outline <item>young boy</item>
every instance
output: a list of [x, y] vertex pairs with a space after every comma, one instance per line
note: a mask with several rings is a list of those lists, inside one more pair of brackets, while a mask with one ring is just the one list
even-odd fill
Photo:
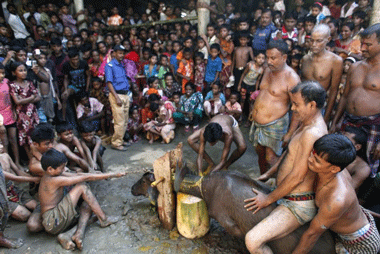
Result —
[[[69, 158], [70, 163], [69, 166], [70, 169], [79, 172], [83, 171], [88, 171], [89, 161], [79, 140], [73, 133], [73, 126], [69, 123], [63, 123], [56, 126], [56, 128], [58, 139], [58, 143], [55, 143], [54, 148], [66, 154], [64, 151], [68, 148], [71, 153], [75, 159]], [[91, 167], [90, 170], [94, 170]]]
[[323, 5], [321, 3], [317, 2], [316, 2], [312, 5], [311, 12], [311, 16], [315, 17], [316, 19], [316, 25], [321, 24], [319, 23], [324, 23], [324, 19], [327, 17], [322, 13]]
[[104, 172], [103, 162], [102, 157], [106, 149], [102, 144], [102, 140], [97, 136], [93, 134], [95, 134], [95, 130], [93, 125], [86, 121], [85, 121], [80, 124], [79, 129], [80, 135], [82, 136], [82, 140], [80, 142], [85, 151], [86, 155], [87, 153], [87, 158], [90, 158], [92, 168], [97, 168], [95, 164], [98, 164], [101, 171]]
[[297, 17], [295, 13], [293, 12], [286, 12], [284, 16], [284, 24], [281, 29], [282, 30], [278, 30], [271, 36], [275, 39], [289, 39], [293, 40], [294, 43], [297, 43], [298, 39], [298, 32], [296, 27]]
[[218, 81], [220, 72], [222, 71], [222, 61], [219, 56], [220, 52], [220, 45], [215, 43], [210, 46], [210, 53], [208, 61], [206, 67], [206, 71], [205, 78], [206, 86], [203, 92], [205, 94], [207, 94], [211, 89], [211, 84], [217, 81]]
[[[64, 172], [67, 161], [66, 155], [54, 149], [50, 149], [41, 157], [41, 164], [44, 171], [44, 175], [41, 179], [39, 191], [39, 198], [41, 205], [42, 224], [46, 232], [53, 234], [59, 234], [66, 230], [73, 222], [77, 214], [76, 208], [81, 197], [85, 202], [80, 205], [80, 210], [78, 227], [72, 238], [78, 248], [82, 250], [82, 244], [85, 228], [92, 212], [94, 212], [98, 219], [101, 227], [106, 227], [117, 222], [117, 219], [106, 216], [95, 197], [88, 186], [82, 183], [88, 181], [93, 181], [107, 179], [116, 177], [117, 178], [124, 176], [126, 173], [89, 174], [75, 175]], [[64, 194], [64, 187], [76, 185], [65, 195]], [[75, 246], [63, 246], [72, 248]]]
[[239, 34], [239, 46], [235, 48], [233, 57], [232, 61], [232, 65], [231, 69], [233, 70], [233, 75], [235, 78], [234, 87], [233, 85], [232, 90], [237, 90], [238, 85], [240, 82], [241, 77], [247, 64], [249, 60], [249, 58], [253, 60], [254, 58], [252, 47], [248, 47], [249, 34], [244, 32]]
[[177, 72], [179, 65], [178, 67], [177, 55], [179, 51], [180, 53], [181, 47], [181, 43], [178, 41], [173, 41], [173, 50], [174, 52], [170, 58], [170, 63], [175, 74]]
[[179, 67], [177, 71], [177, 76], [181, 78], [182, 78], [182, 92], [183, 94], [185, 90], [185, 86], [188, 82], [193, 80], [194, 72], [194, 64], [192, 58], [192, 53], [190, 48], [185, 48], [183, 51], [184, 60], [183, 58], [179, 63]]
[[298, 39], [298, 45], [302, 47], [304, 46], [305, 40], [306, 35], [311, 33], [316, 24], [316, 19], [315, 17], [310, 15], [305, 18], [304, 23], [303, 29], [300, 32], [299, 30]]
[[94, 130], [96, 131], [100, 130], [102, 134], [106, 134], [105, 123], [105, 114], [104, 105], [95, 98], [89, 97], [89, 92], [84, 91], [77, 94], [77, 107], [76, 109], [78, 121], [79, 123], [85, 121], [89, 122], [94, 126]]

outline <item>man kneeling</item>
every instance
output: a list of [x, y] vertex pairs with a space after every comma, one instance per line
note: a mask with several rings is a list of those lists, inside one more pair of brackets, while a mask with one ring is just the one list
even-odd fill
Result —
[[[64, 172], [67, 161], [66, 155], [54, 149], [51, 149], [42, 155], [41, 164], [44, 171], [44, 174], [40, 181], [39, 194], [39, 199], [41, 204], [42, 224], [47, 233], [56, 234], [61, 233], [71, 225], [77, 215], [76, 207], [81, 197], [84, 201], [80, 207], [80, 212], [78, 226], [75, 233], [71, 239], [66, 240], [59, 236], [58, 239], [62, 246], [67, 249], [72, 249], [76, 246], [82, 250], [82, 244], [85, 228], [92, 212], [94, 212], [98, 219], [101, 227], [105, 227], [117, 221], [113, 218], [107, 217], [101, 208], [96, 198], [87, 185], [82, 183], [86, 181], [93, 181], [124, 176], [125, 173], [89, 174], [74, 174]], [[64, 187], [75, 185], [65, 196], [64, 194]]]
[[352, 253], [375, 254], [380, 250], [380, 237], [373, 218], [367, 210], [360, 206], [354, 189], [351, 183], [352, 180], [349, 173], [345, 168], [356, 159], [356, 151], [351, 141], [345, 136], [338, 134], [330, 134], [322, 137], [315, 142], [313, 153], [310, 155], [308, 163], [309, 169], [318, 174], [316, 189], [316, 204], [319, 209], [317, 214], [311, 222], [309, 229], [304, 233], [297, 247], [293, 253], [308, 253], [325, 230], [329, 229], [338, 234], [338, 240], [345, 248], [344, 253]]

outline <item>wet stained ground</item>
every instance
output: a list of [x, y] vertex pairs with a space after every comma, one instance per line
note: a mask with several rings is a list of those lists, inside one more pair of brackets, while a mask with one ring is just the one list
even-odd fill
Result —
[[[186, 140], [189, 134], [183, 131], [183, 127], [179, 127], [176, 137], [171, 144], [163, 144], [156, 142], [152, 145], [148, 144], [147, 140], [143, 140], [129, 147], [125, 153], [113, 150], [108, 147], [103, 157], [107, 172], [132, 172], [123, 178], [93, 182], [90, 185], [105, 213], [109, 215], [117, 215], [121, 217], [119, 222], [107, 228], [100, 228], [96, 222], [88, 226], [85, 235], [82, 253], [179, 253], [183, 254], [230, 253], [248, 253], [243, 240], [230, 236], [215, 220], [211, 220], [209, 233], [201, 239], [190, 240], [180, 236], [176, 230], [168, 231], [162, 228], [154, 207], [151, 206], [148, 199], [144, 197], [136, 197], [131, 194], [131, 187], [143, 174], [145, 169], [152, 168], [153, 162], [167, 151], [174, 149], [179, 142], [184, 142], [183, 153], [190, 169], [195, 167], [196, 154], [187, 144]], [[73, 253], [65, 250], [60, 246], [55, 237], [43, 232], [35, 234], [27, 233], [26, 224], [10, 220], [9, 224], [5, 231], [5, 235], [9, 237], [18, 237], [23, 239], [24, 245], [16, 250], [0, 249], [0, 253]], [[253, 177], [258, 177], [257, 155], [248, 139], [248, 128], [241, 127], [248, 146], [246, 153], [230, 167], [230, 170], [238, 170]], [[219, 161], [224, 143], [219, 143], [212, 147], [206, 146], [206, 150], [215, 161]], [[235, 149], [234, 143], [231, 149]], [[79, 249], [73, 252], [79, 253]]]

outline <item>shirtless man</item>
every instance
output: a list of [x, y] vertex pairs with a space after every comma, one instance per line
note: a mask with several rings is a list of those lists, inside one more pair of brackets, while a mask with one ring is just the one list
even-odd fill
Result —
[[237, 90], [240, 80], [246, 66], [249, 61], [249, 59], [253, 60], [254, 58], [252, 47], [251, 47], [247, 45], [249, 40], [249, 34], [246, 32], [241, 32], [239, 35], [239, 46], [234, 49], [234, 52], [232, 60], [232, 64], [231, 68], [233, 71], [233, 75], [235, 78], [235, 84], [234, 82], [233, 90]]
[[338, 105], [337, 111], [332, 123], [330, 130], [331, 134], [337, 130], [337, 125], [343, 114], [342, 131], [348, 125], [359, 127], [365, 130], [368, 136], [368, 140], [366, 150], [366, 155], [367, 161], [371, 169], [371, 177], [375, 177], [379, 166], [380, 150], [380, 142], [377, 141], [380, 139], [380, 77], [378, 73], [380, 72], [380, 24], [376, 24], [367, 28], [361, 33], [362, 43], [361, 49], [364, 60], [352, 64], [347, 76], [347, 80], [345, 89]]
[[251, 253], [272, 253], [269, 247], [265, 245], [268, 241], [285, 236], [307, 222], [311, 221], [317, 212], [314, 200], [314, 194], [313, 189], [315, 178], [315, 174], [308, 170], [308, 159], [312, 151], [314, 142], [322, 136], [327, 134], [327, 127], [321, 114], [321, 110], [325, 102], [326, 94], [325, 90], [315, 81], [308, 81], [297, 84], [291, 91], [291, 97], [293, 114], [300, 122], [300, 126], [294, 133], [290, 141], [288, 148], [273, 167], [259, 179], [263, 180], [267, 179], [277, 172], [277, 188], [269, 194], [265, 194], [255, 189], [252, 190], [258, 195], [253, 198], [245, 200], [247, 211], [254, 210], [253, 214], [277, 201], [279, 205], [271, 212], [267, 218], [263, 220], [248, 232], [245, 239], [246, 245], [248, 249]]
[[316, 141], [314, 145], [314, 149], [308, 160], [309, 169], [318, 175], [315, 197], [316, 204], [319, 209], [317, 214], [311, 222], [310, 227], [304, 233], [300, 241], [293, 254], [308, 253], [312, 248], [322, 233], [329, 229], [338, 235], [337, 239], [343, 246], [347, 252], [343, 253], [354, 253], [377, 254], [380, 248], [380, 237], [373, 218], [368, 211], [360, 206], [354, 189], [351, 184], [351, 178], [345, 167], [351, 163], [356, 157], [355, 148], [348, 138], [339, 134], [330, 134], [324, 136]]
[[350, 140], [354, 145], [357, 155], [354, 161], [346, 167], [347, 171], [348, 171], [352, 178], [352, 185], [357, 193], [359, 188], [362, 184], [369, 176], [371, 171], [368, 163], [359, 156], [358, 153], [365, 156], [365, 153], [364, 153], [367, 141], [367, 134], [362, 130], [358, 128], [350, 126], [347, 126], [343, 134], [350, 139]]
[[342, 58], [326, 49], [326, 44], [331, 40], [330, 29], [326, 24], [319, 24], [312, 30], [311, 39], [311, 49], [310, 47], [311, 54], [307, 54], [302, 58], [301, 65], [301, 80], [313, 80], [318, 81], [329, 94], [327, 99], [327, 103], [324, 115], [324, 118], [327, 124], [329, 122], [336, 98], [338, 93], [339, 85], [343, 71], [343, 62]]
[[[211, 169], [211, 172], [226, 169], [243, 155], [247, 148], [241, 131], [235, 118], [228, 115], [217, 115], [211, 119], [209, 124], [189, 136], [188, 143], [193, 150], [198, 154], [197, 161], [197, 167], [200, 175], [207, 174]], [[221, 161], [216, 165], [205, 150], [206, 142], [209, 142], [212, 147], [219, 141], [224, 142], [224, 146]], [[207, 172], [202, 172], [202, 167], [203, 159], [207, 160], [208, 166]], [[228, 159], [228, 157], [231, 147], [232, 142], [236, 143], [237, 148], [231, 155]]]
[[252, 114], [253, 120], [249, 136], [250, 140], [256, 148], [256, 151], [259, 157], [259, 164], [261, 174], [265, 173], [268, 169], [275, 164], [282, 152], [282, 140], [288, 142], [298, 123], [293, 118], [289, 129], [289, 117], [288, 113], [290, 106], [290, 92], [293, 87], [297, 85], [300, 81], [299, 77], [293, 69], [286, 64], [288, 49], [287, 44], [281, 40], [270, 41], [266, 53], [269, 68], [265, 69], [262, 80], [260, 84], [260, 92], [255, 101]]

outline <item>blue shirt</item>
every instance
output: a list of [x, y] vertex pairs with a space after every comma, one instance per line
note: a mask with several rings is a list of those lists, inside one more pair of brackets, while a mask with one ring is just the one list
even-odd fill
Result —
[[254, 50], [260, 50], [260, 51], [268, 49], [267, 48], [267, 44], [270, 42], [271, 38], [271, 34], [277, 30], [273, 23], [272, 23], [265, 27], [263, 27], [259, 26], [257, 29], [252, 41], [252, 46]]
[[[213, 92], [211, 91], [209, 91], [206, 96], [204, 100], [207, 101], [205, 100], [209, 100], [214, 98]], [[224, 106], [226, 102], [226, 99], [223, 93], [220, 93], [219, 98], [221, 101]]]
[[177, 58], [177, 54], [172, 54], [172, 56], [170, 58], [170, 64], [174, 66], [174, 73], [176, 73], [179, 66], [178, 63]]
[[221, 72], [222, 70], [222, 60], [218, 57], [217, 57], [213, 60], [210, 55], [206, 66], [205, 81], [209, 83], [214, 81], [216, 74], [216, 72]]
[[124, 66], [115, 59], [112, 59], [105, 67], [105, 78], [106, 82], [111, 82], [116, 92], [117, 91], [129, 91], [129, 83], [127, 77], [126, 70], [125, 72]]

